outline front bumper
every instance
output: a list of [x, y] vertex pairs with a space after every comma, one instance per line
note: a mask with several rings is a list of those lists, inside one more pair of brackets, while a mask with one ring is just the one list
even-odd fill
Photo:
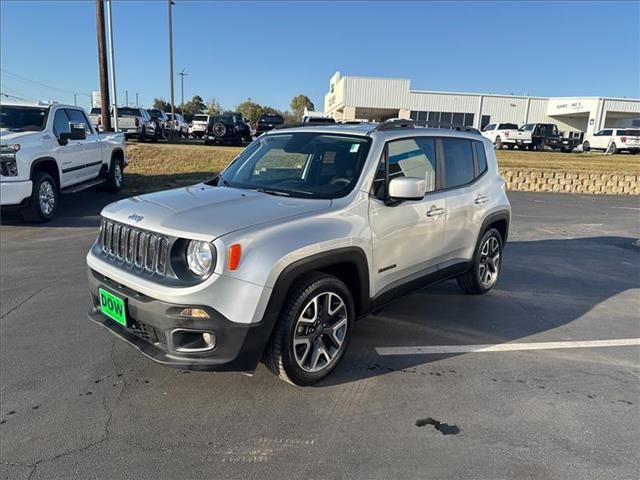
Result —
[[[262, 357], [265, 345], [270, 335], [272, 326], [262, 322], [251, 324], [241, 324], [230, 321], [213, 308], [201, 305], [181, 305], [171, 304], [154, 299], [115, 282], [90, 269], [88, 273], [90, 289], [93, 303], [88, 315], [91, 320], [105, 328], [137, 349], [151, 360], [166, 366], [190, 370], [251, 372], [255, 370]], [[198, 353], [185, 353], [176, 351], [172, 346], [171, 333], [175, 329], [200, 330], [214, 332], [216, 337], [216, 347], [210, 351]], [[103, 288], [126, 301], [127, 327], [123, 326], [112, 320], [101, 312], [99, 306], [98, 288]], [[209, 319], [180, 317], [180, 311], [187, 307], [195, 307], [203, 309], [210, 315]]]
[[32, 195], [32, 181], [27, 181], [5, 182], [0, 182], [0, 206], [11, 206], [19, 204]]

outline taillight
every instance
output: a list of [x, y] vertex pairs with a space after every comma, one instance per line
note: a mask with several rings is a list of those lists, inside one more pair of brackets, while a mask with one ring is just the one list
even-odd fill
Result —
[[101, 123], [101, 117], [98, 117], [97, 125], [98, 124], [100, 127]]
[[135, 126], [138, 127], [139, 125], [139, 119], [137, 118], [135, 118]]
[[620, 139], [622, 143], [625, 143], [626, 141], [626, 137], [622, 136], [621, 135]]
[[509, 133], [507, 130], [505, 133], [505, 137], [509, 137]]

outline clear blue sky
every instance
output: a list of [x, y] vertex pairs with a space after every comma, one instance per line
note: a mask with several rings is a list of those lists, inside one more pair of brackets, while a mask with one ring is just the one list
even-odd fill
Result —
[[[410, 78], [414, 89], [528, 94], [545, 96], [592, 95], [640, 97], [640, 2], [533, 2], [341, 2], [335, 1], [313, 2], [222, 2], [174, 0], [174, 71], [186, 68], [185, 99], [199, 93], [206, 100], [214, 96], [225, 108], [232, 108], [245, 98], [286, 110], [293, 95], [306, 93], [320, 110], [332, 73]], [[94, 0], [64, 1], [0, 0], [1, 92], [31, 99], [54, 99], [72, 103], [74, 91], [86, 95], [78, 98], [85, 107], [89, 102], [88, 93], [98, 88], [98, 73]], [[169, 97], [167, 1], [114, 0], [114, 32], [119, 102], [124, 102], [124, 89], [128, 90], [130, 103], [138, 91], [145, 107], [156, 97]], [[175, 79], [176, 104], [180, 102], [180, 78]]]

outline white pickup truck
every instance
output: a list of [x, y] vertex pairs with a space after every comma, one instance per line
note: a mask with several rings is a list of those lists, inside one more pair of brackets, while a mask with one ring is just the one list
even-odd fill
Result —
[[493, 142], [495, 149], [501, 149], [505, 146], [510, 149], [515, 148], [515, 142], [513, 139], [513, 134], [518, 131], [518, 125], [514, 123], [492, 123], [485, 126], [482, 130], [481, 134]]
[[89, 120], [85, 111], [79, 107], [56, 104], [10, 103], [0, 105], [0, 206], [4, 209], [19, 209], [26, 220], [34, 222], [46, 222], [53, 218], [57, 210], [59, 193], [71, 193], [102, 184], [110, 191], [115, 192], [122, 188], [124, 168], [127, 164], [124, 146], [124, 136], [120, 133], [98, 133]]

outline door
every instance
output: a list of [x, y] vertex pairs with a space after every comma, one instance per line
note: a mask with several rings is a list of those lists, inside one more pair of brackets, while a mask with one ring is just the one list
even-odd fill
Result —
[[[61, 177], [60, 182], [62, 188], [78, 183], [80, 174], [81, 166], [83, 162], [82, 152], [83, 144], [79, 141], [73, 140], [69, 140], [66, 145], [61, 145], [56, 141], [53, 151], [58, 163]], [[60, 139], [60, 134], [70, 132], [69, 124], [70, 120], [64, 109], [57, 109], [54, 115], [53, 131], [56, 139]]]
[[591, 144], [591, 148], [602, 149], [607, 149], [609, 145], [611, 139], [612, 133], [612, 129], [605, 129], [595, 134], [593, 138], [593, 143]]
[[[377, 173], [369, 206], [369, 220], [372, 233], [373, 256], [372, 291], [375, 295], [418, 277], [434, 272], [443, 252], [446, 206], [444, 194], [437, 191], [438, 185], [435, 140], [428, 137], [394, 140], [388, 143]], [[417, 201], [405, 201], [396, 205], [385, 200], [388, 181], [401, 176], [417, 177], [426, 179], [426, 193], [424, 199]]]
[[446, 191], [447, 212], [446, 217], [446, 231], [444, 243], [444, 257], [438, 268], [444, 268], [468, 260], [472, 258], [481, 225], [491, 198], [490, 193], [491, 181], [487, 173], [487, 161], [483, 142], [457, 138], [444, 138], [442, 142], [443, 187]]
[[82, 181], [92, 179], [97, 177], [100, 171], [102, 163], [102, 148], [98, 134], [92, 127], [83, 110], [68, 108], [66, 111], [67, 115], [72, 123], [84, 124], [86, 137], [84, 140], [76, 141], [82, 145], [80, 152], [81, 161], [78, 165], [77, 180]]

